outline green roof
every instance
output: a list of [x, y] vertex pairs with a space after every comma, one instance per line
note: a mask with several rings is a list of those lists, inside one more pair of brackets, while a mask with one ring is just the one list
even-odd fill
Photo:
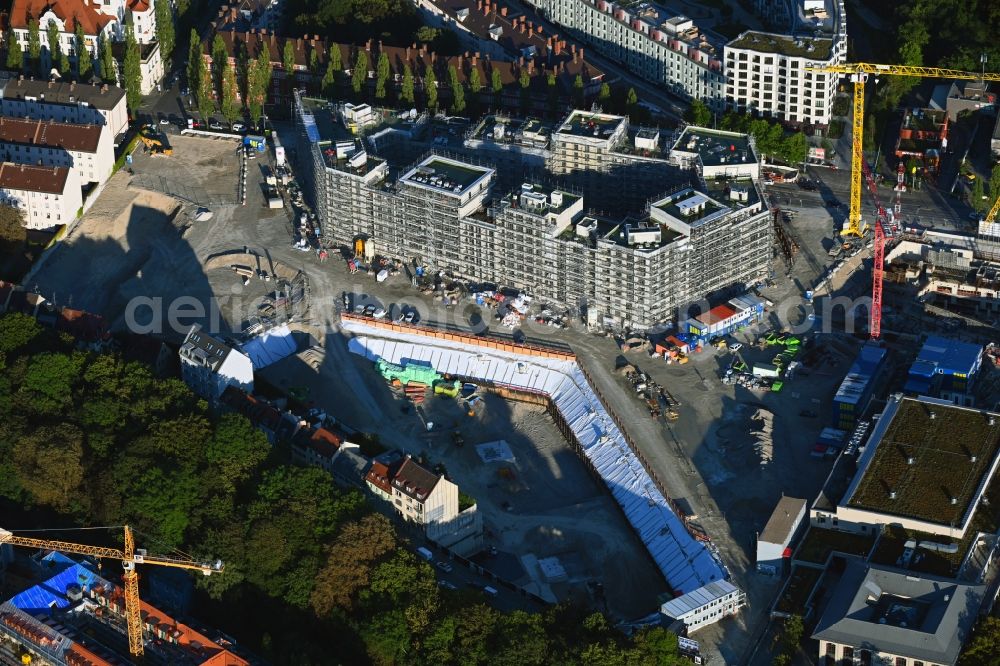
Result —
[[[1000, 418], [995, 421], [998, 425], [990, 425], [991, 415], [985, 412], [913, 399], [905, 397], [899, 406], [855, 490], [847, 502], [849, 506], [946, 525], [960, 526], [968, 508], [1000, 447]], [[890, 498], [890, 492], [895, 492], [895, 499]]]
[[773, 53], [795, 57], [802, 57], [819, 60], [829, 60], [832, 48], [832, 39], [827, 38], [797, 37], [749, 31], [744, 33], [727, 45], [731, 48], [744, 49], [750, 49], [767, 53]]

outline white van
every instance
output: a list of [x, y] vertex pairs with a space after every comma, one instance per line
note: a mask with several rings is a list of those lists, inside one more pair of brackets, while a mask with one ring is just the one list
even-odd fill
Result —
[[484, 586], [483, 589], [484, 593], [491, 597], [496, 597], [498, 593], [496, 589], [490, 586]]

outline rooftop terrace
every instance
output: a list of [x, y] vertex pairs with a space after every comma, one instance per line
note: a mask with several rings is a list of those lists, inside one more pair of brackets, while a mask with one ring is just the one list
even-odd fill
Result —
[[987, 482], [1000, 444], [1000, 417], [987, 412], [947, 405], [934, 401], [903, 398], [892, 412], [892, 400], [883, 418], [890, 419], [881, 439], [875, 443], [873, 453], [866, 452], [862, 460], [853, 492], [849, 489], [846, 505], [939, 524], [961, 526], [981, 485]]
[[523, 119], [507, 118], [500, 118], [491, 115], [484, 118], [473, 130], [469, 138], [475, 140], [502, 145], [515, 145], [523, 147], [544, 149], [548, 146], [552, 130], [551, 125], [534, 118]]
[[687, 126], [673, 146], [673, 150], [694, 153], [698, 153], [704, 166], [719, 166], [725, 164], [734, 164], [753, 163], [757, 161], [757, 157], [750, 143], [748, 135], [731, 132], [723, 132], [695, 126]]
[[579, 195], [567, 192], [561, 189], [530, 183], [523, 183], [520, 189], [510, 193], [507, 198], [508, 202], [517, 202], [517, 204], [540, 214], [553, 213], [558, 214], [570, 208], [583, 198]]
[[799, 37], [752, 31], [747, 31], [728, 44], [728, 48], [743, 49], [750, 49], [767, 53], [773, 53], [791, 57], [800, 57], [818, 60], [829, 60], [832, 50], [832, 39], [826, 38], [819, 38]]
[[488, 178], [494, 173], [493, 169], [469, 164], [435, 155], [431, 155], [400, 178], [401, 182], [455, 195], [460, 196], [482, 180]]
[[558, 128], [557, 133], [562, 135], [608, 139], [612, 137], [626, 121], [625, 117], [607, 114], [597, 114], [574, 109]]

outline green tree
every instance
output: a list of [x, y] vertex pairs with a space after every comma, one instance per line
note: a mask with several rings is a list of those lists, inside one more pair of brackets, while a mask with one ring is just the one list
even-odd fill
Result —
[[989, 200], [991, 208], [1000, 196], [1000, 163], [994, 165], [991, 171], [989, 186]]
[[789, 135], [783, 139], [781, 152], [785, 161], [792, 166], [804, 162], [808, 153], [808, 140], [804, 132], [799, 131]]
[[495, 67], [491, 67], [491, 89], [494, 99], [494, 104], [499, 105], [503, 88], [502, 78], [499, 69]]
[[309, 50], [309, 66], [308, 64], [309, 72], [314, 76], [318, 76], [320, 72], [320, 68], [318, 51], [315, 47]]
[[[11, 312], [0, 318], [0, 354], [6, 355], [27, 346], [41, 335], [42, 328], [33, 317], [17, 312]], [[3, 218], [10, 217], [4, 214]], [[15, 209], [11, 209], [18, 213]]]
[[204, 69], [202, 65], [203, 55], [202, 44], [197, 31], [193, 27], [190, 32], [189, 43], [189, 50], [187, 68], [187, 85], [190, 92], [196, 95], [201, 88], [201, 79]]
[[964, 646], [958, 662], [959, 666], [1000, 666], [1000, 652], [996, 649], [1000, 642], [1000, 619], [990, 616], [981, 619], [976, 626], [971, 637]]
[[141, 68], [139, 48], [133, 31], [130, 27], [126, 29], [125, 53], [123, 63], [123, 75], [127, 106], [130, 111], [134, 112], [142, 102], [141, 83]]
[[404, 69], [401, 83], [400, 96], [400, 100], [408, 104], [413, 104], [415, 100], [414, 81], [413, 73], [411, 67], [408, 62], [404, 64]]
[[294, 86], [294, 82], [296, 77], [295, 68], [295, 49], [291, 39], [286, 39], [284, 43], [282, 57], [282, 64], [285, 77], [288, 81], [290, 87]]
[[101, 78], [105, 83], [112, 84], [116, 83], [117, 79], [117, 69], [110, 39], [106, 35], [99, 37]]
[[333, 69], [334, 72], [339, 75], [343, 68], [341, 51], [339, 45], [334, 44], [330, 47], [329, 54], [329, 64]]
[[638, 103], [638, 99], [637, 94], [634, 88], [630, 87], [626, 95], [625, 105], [626, 107], [626, 113], [630, 113], [634, 110]]
[[62, 64], [62, 52], [59, 39], [60, 35], [59, 29], [54, 20], [50, 20], [47, 26], [47, 39], [49, 62], [49, 67], [54, 68], [61, 68]]
[[437, 79], [430, 61], [426, 65], [423, 80], [423, 84], [425, 95], [425, 99], [427, 108], [433, 111], [437, 110], [438, 101]]
[[463, 86], [459, 80], [456, 68], [453, 66], [449, 66], [448, 73], [449, 81], [452, 97], [452, 110], [456, 113], [460, 113], [465, 110], [466, 105]]
[[197, 91], [196, 99], [198, 111], [203, 122], [207, 123], [215, 109], [215, 102], [213, 98], [212, 85], [212, 76], [208, 62], [201, 60], [201, 73], [198, 78], [199, 82], [199, 87]]
[[521, 67], [518, 80], [520, 95], [520, 104], [522, 111], [527, 112], [529, 103], [530, 88], [531, 80], [526, 67]]
[[791, 656], [798, 648], [804, 633], [804, 629], [803, 618], [798, 615], [792, 615], [784, 620], [782, 635], [782, 642], [784, 643], [785, 651]]
[[330, 97], [334, 96], [334, 89], [336, 81], [336, 71], [333, 67], [333, 62], [328, 62], [326, 70], [321, 82], [321, 91], [323, 96]]
[[386, 84], [390, 75], [390, 64], [388, 56], [385, 51], [381, 51], [376, 66], [376, 84], [375, 95], [376, 99], [381, 100], [385, 99], [386, 95]]
[[12, 454], [14, 466], [20, 483], [36, 502], [50, 506], [60, 511], [68, 511], [82, 503], [81, 487], [85, 474], [83, 462], [83, 433], [76, 426], [61, 423], [54, 425], [43, 425], [18, 440], [14, 445]]
[[986, 209], [988, 201], [984, 199], [986, 196], [982, 179], [977, 177], [973, 182], [970, 197], [970, 204], [975, 211], [982, 214]]
[[75, 32], [75, 48], [77, 59], [77, 73], [78, 79], [82, 82], [88, 80], [92, 72], [92, 59], [91, 52], [86, 43], [86, 39], [81, 21], [76, 21]]
[[476, 66], [471, 68], [469, 76], [468, 85], [471, 92], [477, 95], [482, 91], [483, 83], [478, 66]]
[[8, 30], [4, 40], [7, 47], [6, 65], [7, 69], [17, 71], [23, 68], [23, 60], [24, 56], [21, 48], [20, 43], [15, 34], [12, 27], [8, 27]]
[[168, 67], [174, 50], [176, 45], [176, 36], [173, 12], [170, 1], [155, 2], [154, 10], [156, 25], [156, 38], [160, 48], [160, 55], [165, 67]]
[[611, 90], [609, 84], [605, 83], [602, 83], [599, 90], [598, 97], [598, 101], [605, 105], [610, 99], [611, 97]]
[[440, 31], [437, 29], [426, 25], [422, 25], [416, 30], [415, 37], [418, 42], [427, 43], [433, 42], [437, 37]]
[[[213, 436], [209, 441], [205, 451], [207, 461], [217, 472], [215, 476], [229, 492], [234, 492], [238, 485], [248, 480], [253, 472], [265, 461], [270, 450], [270, 446], [264, 434], [241, 415], [230, 413], [224, 415], [215, 427]], [[236, 84], [231, 69], [227, 69], [225, 77], [234, 89]], [[236, 118], [227, 116], [227, 120], [233, 122]]]
[[228, 58], [225, 42], [220, 34], [216, 34], [212, 41], [211, 54], [211, 72], [212, 90], [221, 100], [223, 87], [223, 79], [224, 71], [229, 67]]
[[373, 563], [378, 559], [395, 548], [396, 540], [388, 519], [378, 514], [370, 514], [359, 521], [346, 524], [337, 536], [327, 554], [325, 563], [318, 573], [315, 586], [311, 596], [311, 605], [319, 617], [325, 617], [335, 608], [349, 609], [353, 604], [355, 596], [368, 585]]
[[40, 28], [38, 19], [34, 18], [29, 20], [28, 35], [28, 54], [32, 68], [38, 68], [41, 52]]
[[254, 124], [258, 124], [263, 113], [263, 109], [266, 102], [268, 90], [270, 89], [273, 70], [270, 54], [265, 42], [260, 48], [254, 60], [248, 66], [247, 84], [248, 92], [246, 102], [248, 111]]
[[234, 123], [240, 116], [240, 107], [238, 99], [238, 92], [235, 74], [232, 68], [227, 66], [223, 71], [222, 82], [222, 91], [220, 99], [220, 108], [223, 116], [229, 124]]
[[706, 104], [702, 100], [695, 98], [692, 101], [688, 109], [685, 113], [685, 120], [694, 125], [703, 127], [707, 127], [711, 126], [712, 119], [712, 115]]
[[368, 74], [369, 61], [367, 53], [363, 50], [359, 50], [356, 57], [351, 77], [352, 89], [356, 95], [360, 95], [364, 87], [367, 80]]
[[58, 353], [44, 353], [33, 356], [28, 364], [19, 393], [33, 403], [33, 409], [40, 414], [56, 414], [71, 406], [74, 379], [79, 367], [79, 359]]

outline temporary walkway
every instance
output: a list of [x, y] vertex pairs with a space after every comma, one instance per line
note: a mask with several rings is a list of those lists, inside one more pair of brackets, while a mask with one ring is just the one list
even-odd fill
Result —
[[538, 354], [528, 349], [521, 353], [511, 349], [498, 349], [487, 340], [467, 337], [465, 342], [454, 339], [442, 340], [431, 331], [425, 332], [413, 327], [387, 326], [345, 316], [342, 326], [355, 336], [349, 340], [349, 350], [373, 361], [381, 359], [399, 364], [405, 361], [420, 361], [431, 364], [439, 372], [474, 381], [478, 380], [518, 390], [547, 394], [574, 433], [584, 452], [601, 476], [673, 590], [680, 595], [726, 578], [726, 571], [707, 546], [692, 537], [627, 444], [623, 436], [590, 386], [581, 369], [569, 354]]

